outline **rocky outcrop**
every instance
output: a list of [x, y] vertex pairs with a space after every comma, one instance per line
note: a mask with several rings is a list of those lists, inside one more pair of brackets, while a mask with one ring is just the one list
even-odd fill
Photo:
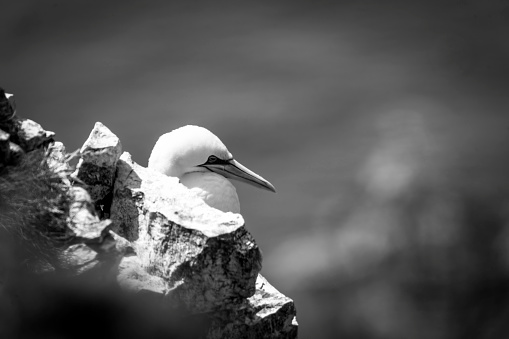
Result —
[[122, 153], [120, 140], [101, 123], [97, 123], [80, 151], [80, 159], [76, 169], [72, 175], [64, 145], [53, 141], [53, 133], [44, 131], [39, 125], [28, 120], [18, 119], [15, 115], [15, 102], [0, 94], [0, 166], [15, 166], [19, 158], [35, 149], [45, 148], [46, 152], [45, 164], [55, 174], [67, 195], [66, 227], [60, 234], [65, 241], [61, 242], [60, 261], [53, 269], [64, 269], [78, 276], [86, 274], [100, 280], [113, 281], [127, 293], [149, 299], [172, 314], [206, 317], [209, 321], [204, 336], [210, 338], [297, 338], [297, 326], [294, 302], [280, 293], [261, 276], [262, 256], [256, 242], [246, 228], [241, 214], [225, 213], [210, 207], [174, 178], [152, 171], [135, 163], [127, 152]]
[[173, 307], [182, 307], [192, 313], [208, 312], [213, 321], [207, 338], [295, 338], [297, 333], [294, 302], [277, 291], [260, 275], [262, 255], [255, 241], [247, 230], [241, 214], [225, 213], [210, 207], [174, 178], [163, 175], [140, 166], [133, 161], [128, 153], [124, 153], [118, 162], [111, 212], [115, 235], [125, 239], [133, 250], [133, 255], [124, 257], [120, 265], [119, 283], [127, 288], [140, 291], [149, 290], [158, 294], [163, 302]]
[[254, 240], [244, 227], [244, 222], [240, 214], [224, 213], [210, 207], [195, 196], [176, 179], [142, 167], [133, 162], [129, 154], [124, 153], [118, 164], [111, 215], [118, 233], [125, 236], [131, 243], [144, 268], [153, 274], [162, 277], [166, 283], [166, 289], [161, 291], [172, 305], [182, 303], [185, 308], [195, 312], [209, 312], [220, 308], [226, 301], [253, 296], [255, 292], [256, 278], [261, 268], [261, 253]]

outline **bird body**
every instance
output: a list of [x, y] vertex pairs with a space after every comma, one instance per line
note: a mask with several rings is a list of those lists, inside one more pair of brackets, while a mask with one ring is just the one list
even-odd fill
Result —
[[235, 187], [227, 178], [242, 181], [260, 188], [275, 192], [274, 186], [260, 176], [245, 167], [236, 161], [221, 140], [210, 131], [202, 127], [188, 125], [172, 131], [161, 136], [156, 143], [149, 159], [148, 167], [170, 176], [178, 177], [181, 182], [210, 206], [226, 212], [240, 213], [240, 204]]
[[228, 211], [236, 213], [240, 213], [240, 205], [235, 186], [227, 179], [221, 175], [210, 172], [193, 172], [183, 176], [180, 181], [184, 185], [206, 202], [210, 206], [223, 211]]

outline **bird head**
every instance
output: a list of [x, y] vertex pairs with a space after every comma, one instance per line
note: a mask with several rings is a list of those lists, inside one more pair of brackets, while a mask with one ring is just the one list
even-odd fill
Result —
[[202, 127], [189, 125], [172, 131], [161, 136], [156, 143], [149, 159], [148, 167], [170, 176], [181, 177], [187, 173], [198, 172], [214, 172], [227, 178], [244, 182], [253, 186], [275, 192], [274, 186], [269, 182], [257, 174], [247, 168], [234, 159], [232, 155], [218, 137], [208, 130]]

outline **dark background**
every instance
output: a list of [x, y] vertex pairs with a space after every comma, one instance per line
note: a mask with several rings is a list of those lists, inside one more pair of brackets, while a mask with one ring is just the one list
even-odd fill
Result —
[[159, 135], [186, 124], [203, 125], [220, 137], [238, 160], [276, 185], [277, 195], [237, 184], [243, 216], [265, 255], [263, 273], [277, 289], [296, 301], [301, 338], [497, 338], [509, 335], [509, 231], [507, 218], [509, 118], [509, 6], [503, 1], [336, 1], [179, 2], [161, 1], [58, 1], [34, 0], [3, 2], [0, 7], [0, 85], [16, 96], [19, 115], [38, 121], [45, 129], [54, 131], [70, 152], [82, 145], [96, 121], [101, 121], [120, 137], [124, 148], [139, 163], [145, 166], [152, 147]]

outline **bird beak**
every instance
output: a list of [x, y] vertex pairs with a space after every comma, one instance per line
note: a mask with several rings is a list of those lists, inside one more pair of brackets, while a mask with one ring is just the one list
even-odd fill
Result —
[[275, 187], [269, 182], [262, 177], [247, 168], [235, 160], [231, 159], [226, 161], [223, 163], [201, 165], [205, 167], [210, 170], [227, 178], [236, 180], [241, 181], [259, 188], [264, 189], [275, 192]]

